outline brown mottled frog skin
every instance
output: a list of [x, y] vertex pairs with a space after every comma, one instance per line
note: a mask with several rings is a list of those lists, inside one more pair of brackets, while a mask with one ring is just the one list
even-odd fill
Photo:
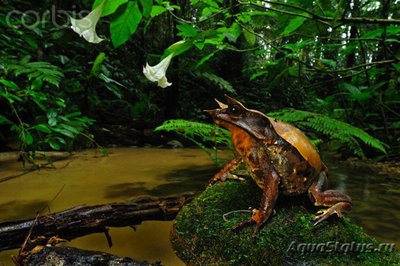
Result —
[[269, 218], [274, 208], [279, 193], [286, 195], [296, 195], [307, 193], [313, 203], [317, 206], [327, 207], [327, 209], [321, 210], [316, 214], [314, 226], [334, 214], [341, 218], [343, 211], [351, 211], [351, 197], [335, 190], [324, 190], [324, 184], [326, 183], [328, 170], [321, 160], [315, 148], [300, 130], [288, 124], [269, 117], [258, 111], [249, 109], [233, 98], [227, 96], [228, 106], [216, 100], [221, 109], [206, 110], [212, 117], [215, 123], [231, 131], [232, 140], [238, 156], [222, 168], [213, 178], [209, 184], [213, 184], [225, 177], [242, 162], [245, 163], [251, 176], [263, 192], [260, 208], [254, 212], [251, 218], [234, 227], [235, 230], [249, 224], [255, 224], [253, 236]]

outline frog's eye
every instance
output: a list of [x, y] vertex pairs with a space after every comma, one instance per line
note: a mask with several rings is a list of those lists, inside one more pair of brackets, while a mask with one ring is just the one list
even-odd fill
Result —
[[239, 105], [229, 105], [228, 109], [227, 111], [229, 115], [237, 116], [241, 115], [243, 110], [242, 109]]

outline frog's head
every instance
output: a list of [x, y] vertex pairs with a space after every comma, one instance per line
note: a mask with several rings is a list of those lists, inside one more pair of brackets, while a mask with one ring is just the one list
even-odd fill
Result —
[[272, 137], [274, 134], [274, 130], [268, 118], [264, 114], [260, 112], [255, 110], [247, 109], [243, 104], [236, 100], [226, 95], [225, 96], [227, 100], [227, 104], [222, 103], [216, 99], [215, 100], [218, 104], [220, 108], [212, 110], [204, 110], [211, 115], [213, 119], [216, 124], [225, 128], [232, 132], [236, 130], [244, 130], [246, 131], [258, 139], [264, 139], [268, 137]]

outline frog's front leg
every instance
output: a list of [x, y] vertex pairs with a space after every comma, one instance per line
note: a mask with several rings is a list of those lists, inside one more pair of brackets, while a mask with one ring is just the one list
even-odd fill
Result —
[[272, 212], [275, 206], [276, 201], [278, 196], [279, 178], [278, 174], [272, 169], [268, 166], [253, 171], [253, 173], [258, 179], [263, 179], [263, 193], [262, 198], [259, 209], [255, 211], [250, 219], [243, 222], [233, 227], [235, 231], [242, 228], [247, 225], [251, 224], [255, 224], [255, 226], [252, 235], [254, 237], [262, 226], [266, 223]]
[[315, 206], [319, 206], [330, 207], [327, 209], [318, 211], [315, 220], [314, 226], [318, 224], [326, 219], [335, 213], [340, 219], [343, 215], [343, 212], [349, 212], [352, 208], [351, 203], [352, 201], [350, 197], [336, 190], [324, 190], [323, 187], [327, 181], [327, 177], [326, 172], [322, 171], [319, 176], [319, 180], [312, 185], [309, 190], [309, 195]]
[[219, 172], [215, 174], [209, 183], [209, 186], [211, 186], [219, 181], [223, 181], [227, 179], [236, 179], [232, 177], [232, 176], [231, 172], [235, 170], [240, 164], [242, 162], [242, 158], [241, 156], [237, 156], [224, 166]]

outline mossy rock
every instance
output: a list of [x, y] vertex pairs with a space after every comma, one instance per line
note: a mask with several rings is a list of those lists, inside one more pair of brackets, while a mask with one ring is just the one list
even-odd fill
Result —
[[[350, 265], [400, 265], [400, 255], [399, 251], [344, 252], [351, 244], [372, 243], [376, 248], [380, 243], [364, 233], [362, 229], [346, 218], [340, 220], [335, 216], [313, 227], [313, 217], [317, 209], [311, 205], [307, 197], [280, 197], [276, 207], [276, 213], [253, 239], [251, 235], [253, 227], [249, 226], [235, 233], [231, 230], [233, 226], [249, 218], [252, 213], [237, 212], [229, 213], [236, 210], [246, 210], [250, 208], [257, 208], [261, 197], [261, 190], [250, 180], [245, 182], [231, 181], [221, 184], [217, 184], [207, 189], [192, 202], [185, 206], [178, 215], [171, 236], [171, 240], [175, 251], [180, 258], [189, 265]], [[320, 251], [324, 248], [320, 245], [315, 252], [301, 252], [307, 248], [299, 243], [326, 243], [325, 252]], [[333, 250], [328, 253], [327, 249]], [[338, 248], [334, 252], [333, 248]]]

